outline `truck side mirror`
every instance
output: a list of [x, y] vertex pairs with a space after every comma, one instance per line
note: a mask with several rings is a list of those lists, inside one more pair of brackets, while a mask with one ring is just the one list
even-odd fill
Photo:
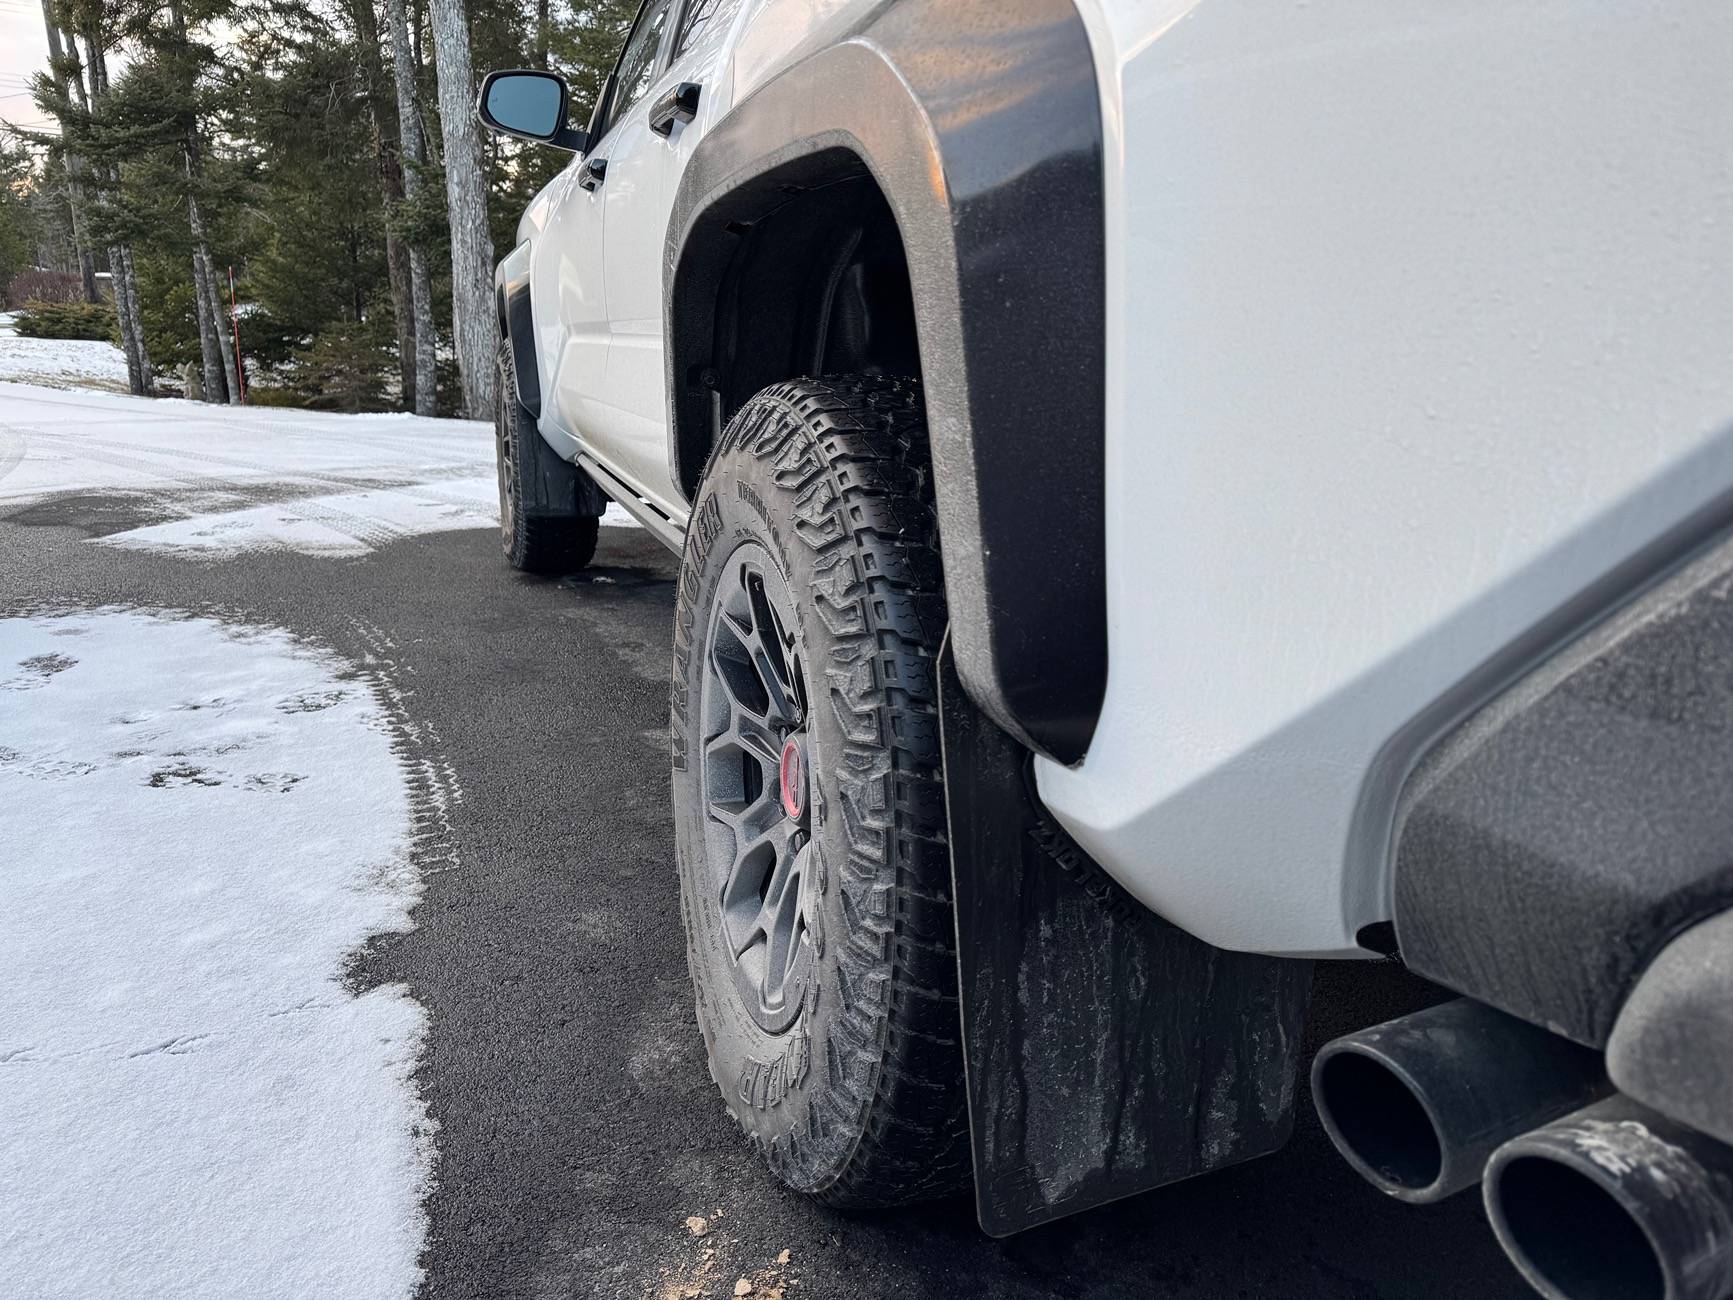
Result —
[[569, 91], [563, 79], [552, 73], [536, 70], [498, 70], [488, 74], [481, 84], [477, 105], [478, 119], [491, 130], [575, 152], [582, 152], [588, 144], [588, 134], [567, 126]]

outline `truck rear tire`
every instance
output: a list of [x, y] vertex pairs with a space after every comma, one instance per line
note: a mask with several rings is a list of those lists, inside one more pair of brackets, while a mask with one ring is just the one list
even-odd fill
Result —
[[736, 1122], [788, 1186], [836, 1206], [887, 1206], [948, 1194], [966, 1185], [970, 1173], [935, 661], [946, 624], [921, 396], [913, 380], [847, 377], [780, 383], [754, 396], [730, 422], [709, 465], [687, 532], [677, 608], [672, 724], [676, 835], [689, 963], [712, 1074]]
[[502, 550], [513, 568], [546, 576], [559, 576], [582, 570], [593, 557], [597, 541], [598, 517], [578, 513], [578, 469], [559, 458], [542, 438], [532, 416], [517, 399], [514, 362], [509, 341], [499, 345], [495, 428]]

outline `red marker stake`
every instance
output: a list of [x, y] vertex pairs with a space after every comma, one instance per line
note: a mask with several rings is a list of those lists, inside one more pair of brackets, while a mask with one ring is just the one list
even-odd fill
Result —
[[246, 382], [238, 331], [238, 311], [236, 303], [235, 286], [233, 268], [231, 264], [228, 268], [229, 285], [231, 294], [231, 318], [236, 364], [236, 371], [241, 405], [246, 403]]

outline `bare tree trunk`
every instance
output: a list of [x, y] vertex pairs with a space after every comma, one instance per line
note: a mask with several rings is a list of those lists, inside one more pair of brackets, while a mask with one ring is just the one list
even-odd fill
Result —
[[220, 319], [213, 316], [210, 289], [203, 252], [202, 221], [198, 213], [196, 199], [189, 198], [189, 219], [193, 226], [195, 242], [192, 260], [195, 289], [195, 301], [202, 359], [204, 400], [216, 403], [224, 402], [227, 396], [223, 387], [225, 375], [222, 363], [222, 342], [218, 333]]
[[[202, 147], [195, 110], [188, 115], [182, 147], [188, 187], [188, 221], [193, 243], [192, 258], [206, 401], [238, 403], [239, 397], [234, 358], [229, 354], [222, 325], [223, 317], [215, 283], [214, 264], [209, 252], [208, 237], [197, 195], [202, 172]], [[171, 0], [169, 12], [176, 39], [185, 53], [188, 32], [179, 0]], [[196, 74], [189, 65], [187, 90], [194, 91]]]
[[116, 318], [127, 368], [129, 393], [136, 396], [144, 395], [144, 389], [138, 339], [134, 332], [119, 248], [111, 245], [108, 252]]
[[[84, 215], [85, 195], [83, 182], [84, 164], [80, 155], [69, 149], [62, 155], [68, 175], [68, 192], [75, 251], [85, 301], [92, 304], [101, 301], [95, 282], [95, 266]], [[51, 77], [60, 97], [65, 98], [68, 92], [67, 57], [52, 0], [41, 0], [47, 38], [49, 44]], [[79, 101], [87, 107], [81, 76], [77, 83]], [[75, 44], [71, 53], [76, 66], [77, 54]]]
[[233, 345], [232, 327], [227, 310], [223, 306], [222, 280], [217, 271], [207, 243], [201, 238], [198, 245], [198, 254], [203, 260], [205, 289], [209, 297], [211, 316], [226, 383], [226, 397], [229, 404], [241, 404], [242, 391], [237, 370], [237, 359]]
[[[425, 149], [416, 98], [416, 65], [409, 37], [404, 0], [387, 0], [402, 156], [404, 161], [403, 182], [406, 196], [412, 206], [422, 193], [423, 177], [420, 168], [426, 163]], [[414, 239], [405, 240], [409, 262], [414, 355], [413, 407], [417, 415], [434, 415], [436, 408], [435, 334], [431, 284], [424, 250]]]
[[429, 16], [434, 40], [451, 243], [453, 315], [453, 335], [464, 396], [464, 413], [475, 420], [492, 418], [496, 384], [494, 350], [496, 331], [491, 304], [493, 252], [488, 227], [485, 190], [478, 129], [473, 110], [475, 88], [463, 0], [429, 0]]
[[[132, 273], [130, 249], [122, 245], [110, 245], [107, 249], [115, 310], [127, 363], [130, 392], [136, 396], [149, 396], [155, 386], [145, 339], [135, 277]], [[107, 98], [109, 86], [103, 42], [99, 31], [86, 31], [86, 62], [90, 76], [90, 103], [98, 106]], [[110, 166], [106, 171], [106, 180], [117, 187], [120, 179], [118, 166]], [[99, 7], [94, 13], [99, 23], [102, 12]]]
[[204, 397], [207, 402], [222, 403], [231, 399], [224, 385], [227, 373], [232, 369], [232, 360], [225, 366], [226, 350], [221, 331], [221, 314], [215, 294], [205, 226], [196, 196], [189, 189], [197, 174], [191, 140], [185, 147], [189, 182], [188, 209], [189, 228], [193, 238], [192, 259], [197, 316], [204, 376]]
[[547, 69], [549, 58], [550, 26], [550, 7], [549, 0], [536, 0], [536, 19], [533, 54], [533, 66], [540, 69]]
[[[204, 317], [209, 323], [209, 333], [215, 349], [219, 370], [215, 385], [207, 373], [206, 388], [211, 400], [240, 404], [241, 395], [236, 357], [230, 347], [230, 336], [222, 303], [218, 277], [209, 247], [207, 232], [193, 187], [202, 173], [199, 141], [196, 124], [190, 127], [187, 148], [189, 187], [189, 225], [194, 240], [195, 286], [205, 308]], [[201, 351], [206, 347], [205, 328], [201, 323]], [[206, 355], [205, 362], [208, 371], [211, 359]]]
[[70, 153], [66, 160], [70, 173], [69, 188], [74, 234], [82, 292], [85, 302], [92, 304], [101, 303], [101, 296], [96, 284], [94, 254], [92, 250], [87, 221], [85, 217], [86, 191], [80, 178], [83, 170], [81, 157]]
[[195, 288], [198, 301], [201, 342], [207, 401], [235, 403], [239, 396], [233, 391], [234, 363], [228, 352], [222, 313], [215, 283], [214, 265], [209, 253], [206, 231], [196, 197], [189, 195], [189, 224], [194, 240], [193, 256]]
[[141, 360], [147, 386], [153, 381], [153, 371], [144, 343], [145, 336], [142, 321], [142, 301], [139, 290], [132, 248], [128, 245], [122, 245], [121, 252], [124, 265], [128, 296], [136, 316], [136, 327], [140, 345]]
[[218, 273], [207, 246], [205, 251], [207, 279], [213, 301], [213, 308], [224, 364], [229, 403], [238, 405], [243, 402], [244, 390], [238, 371], [241, 362], [238, 354], [234, 324], [230, 310], [224, 304], [225, 277]]
[[[78, 240], [81, 282], [85, 302], [98, 305], [103, 299], [96, 284], [95, 253], [88, 223], [88, 192], [81, 179], [89, 174], [89, 166], [79, 154], [68, 154], [68, 170], [79, 179], [74, 181], [74, 204], [75, 234]], [[71, 64], [67, 82], [75, 92], [80, 109], [88, 116], [91, 102], [86, 89], [83, 65], [80, 58], [76, 36], [70, 28], [62, 29], [61, 38], [64, 42], [65, 55]], [[51, 47], [60, 44], [51, 34]]]
[[110, 262], [117, 308], [122, 324], [123, 339], [128, 342], [129, 387], [134, 395], [149, 396], [154, 392], [154, 375], [143, 328], [141, 303], [130, 248], [124, 245], [110, 248]]
[[414, 358], [416, 340], [409, 251], [403, 239], [393, 231], [387, 230], [385, 240], [389, 289], [391, 294], [399, 379], [401, 406], [412, 411], [416, 405], [416, 376]]
[[416, 371], [415, 410], [416, 415], [433, 416], [437, 411], [436, 333], [433, 318], [433, 294], [424, 251], [420, 247], [410, 246], [412, 305], [417, 322], [415, 367]]

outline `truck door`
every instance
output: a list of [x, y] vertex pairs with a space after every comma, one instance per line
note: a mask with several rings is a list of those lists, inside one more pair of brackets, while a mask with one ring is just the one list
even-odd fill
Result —
[[662, 59], [620, 97], [631, 102], [618, 122], [617, 143], [610, 151], [606, 206], [606, 289], [611, 330], [607, 383], [625, 455], [629, 455], [634, 481], [662, 506], [678, 508], [679, 499], [669, 458], [664, 359], [663, 251], [680, 173], [708, 123], [724, 108], [722, 87], [717, 83], [727, 26], [740, 7], [740, 0], [687, 0], [666, 7]]
[[[594, 263], [592, 289], [587, 288], [582, 308], [596, 314], [583, 323], [582, 368], [573, 371], [570, 401], [583, 443], [606, 467], [656, 500], [666, 495], [666, 455], [648, 461], [641, 451], [650, 439], [646, 415], [659, 413], [664, 385], [659, 366], [652, 376], [644, 365], [621, 364], [617, 339], [622, 331], [630, 340], [643, 322], [620, 318], [625, 283], [641, 278], [658, 300], [656, 330], [659, 335], [660, 249], [645, 262], [630, 239], [609, 232], [643, 219], [641, 190], [646, 181], [639, 161], [646, 139], [643, 98], [662, 66], [670, 14], [676, 0], [646, 0], [629, 32], [593, 133], [593, 143], [577, 169], [578, 182], [591, 192], [570, 204], [584, 225]], [[666, 422], [662, 416], [654, 422], [658, 432]], [[580, 328], [574, 322], [570, 328], [575, 340]]]

